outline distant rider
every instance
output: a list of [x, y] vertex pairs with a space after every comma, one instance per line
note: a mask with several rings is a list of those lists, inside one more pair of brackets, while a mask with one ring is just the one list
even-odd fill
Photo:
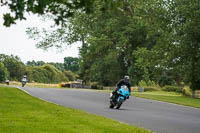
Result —
[[27, 76], [25, 74], [21, 81], [22, 83], [22, 87], [26, 84], [27, 80]]
[[[111, 93], [114, 95], [118, 94], [117, 93], [117, 90], [121, 88], [121, 86], [126, 85], [128, 88], [131, 95], [131, 86], [129, 82], [130, 79], [129, 76], [124, 76], [124, 79], [122, 79], [118, 82], [116, 86], [118, 87]], [[126, 98], [129, 99], [129, 98], [130, 97]]]
[[5, 81], [8, 86], [9, 84], [9, 80], [7, 78]]
[[25, 74], [23, 78], [22, 77], [22, 82], [27, 82], [27, 76]]

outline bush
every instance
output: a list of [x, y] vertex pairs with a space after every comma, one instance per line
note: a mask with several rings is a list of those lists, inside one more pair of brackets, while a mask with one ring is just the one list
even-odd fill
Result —
[[161, 90], [171, 92], [183, 93], [183, 87], [175, 86], [166, 86]]
[[144, 86], [142, 87], [147, 86], [156, 86], [156, 83], [155, 82], [150, 80], [146, 82], [147, 81], [142, 80], [139, 82], [139, 86]]
[[35, 82], [42, 83], [58, 83], [63, 81], [65, 82], [70, 80], [63, 74], [63, 73], [58, 70], [53, 66], [48, 64], [46, 64], [42, 66], [36, 66], [32, 68], [32, 78]]
[[97, 85], [97, 89], [99, 90], [103, 90], [103, 86], [101, 85]]
[[188, 87], [190, 86], [184, 86], [183, 90], [183, 94], [187, 96], [192, 96], [192, 90]]
[[147, 83], [143, 80], [142, 80], [139, 82], [139, 86], [147, 86]]
[[173, 80], [170, 76], [164, 75], [162, 75], [159, 80], [158, 82], [159, 86], [164, 87], [162, 86], [168, 85], [172, 85], [173, 84]]
[[149, 86], [156, 86], [156, 83], [153, 81], [149, 80], [147, 84]]
[[144, 87], [144, 91], [146, 92], [147, 91], [158, 91], [160, 89], [153, 87]]
[[32, 77], [33, 81], [40, 83], [50, 83], [50, 80], [49, 80], [47, 75], [45, 75], [49, 72], [43, 68], [39, 67], [33, 67], [32, 70]]
[[76, 77], [76, 75], [71, 71], [64, 71], [64, 75], [71, 81], [75, 81]]

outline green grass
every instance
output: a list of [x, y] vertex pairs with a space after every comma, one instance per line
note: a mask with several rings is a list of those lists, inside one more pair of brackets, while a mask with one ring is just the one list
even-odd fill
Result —
[[149, 133], [149, 131], [126, 124], [120, 123], [116, 121], [110, 119], [87, 113], [73, 109], [67, 108], [40, 100], [34, 97], [30, 96], [22, 91], [15, 88], [4, 87], [0, 87], [0, 133]]
[[[43, 88], [60, 88], [59, 85], [60, 84], [53, 84], [39, 83], [29, 83], [29, 82], [24, 86], [28, 87], [32, 87]], [[21, 86], [21, 82], [15, 81], [10, 81], [10, 85]], [[4, 83], [0, 83], [0, 85], [7, 85]]]
[[197, 99], [186, 96], [184, 96], [178, 93], [172, 92], [156, 91], [152, 91], [154, 92], [135, 92], [131, 95], [138, 97], [150, 99], [161, 101], [173, 103], [192, 107], [200, 108], [200, 99]]

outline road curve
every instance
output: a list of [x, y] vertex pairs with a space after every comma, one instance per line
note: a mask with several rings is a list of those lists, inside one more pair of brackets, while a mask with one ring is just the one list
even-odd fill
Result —
[[158, 101], [132, 97], [128, 100], [122, 105], [120, 110], [114, 109], [109, 109], [109, 94], [107, 93], [83, 89], [71, 89], [39, 88], [31, 88], [26, 87], [20, 88], [27, 92], [31, 95], [45, 100], [51, 102], [68, 107], [82, 110], [91, 113], [107, 117], [122, 122], [141, 127], [160, 133], [200, 133], [200, 109], [182, 106], [177, 105]]

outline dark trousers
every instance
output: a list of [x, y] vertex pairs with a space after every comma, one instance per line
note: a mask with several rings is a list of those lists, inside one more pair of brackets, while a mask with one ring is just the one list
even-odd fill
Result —
[[112, 93], [113, 95], [116, 94], [119, 88], [116, 88]]

